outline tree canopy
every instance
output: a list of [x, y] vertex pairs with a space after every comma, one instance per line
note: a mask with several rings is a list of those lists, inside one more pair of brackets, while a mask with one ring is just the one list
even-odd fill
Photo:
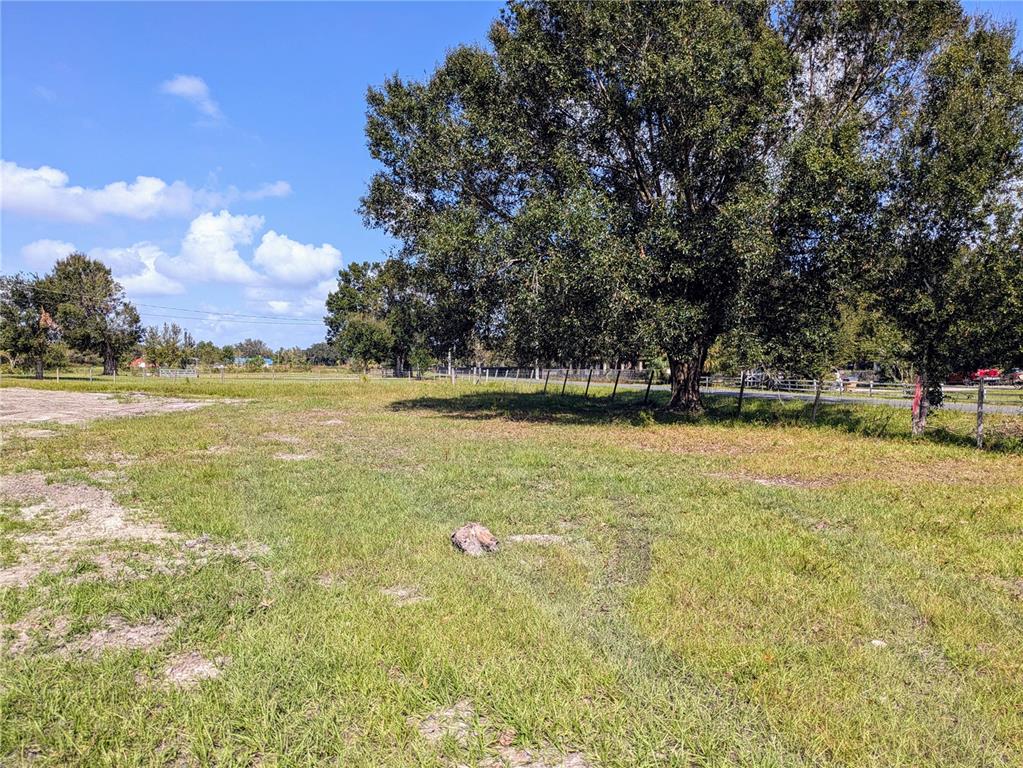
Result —
[[[398, 259], [408, 265], [429, 320], [431, 341], [469, 356], [482, 347], [503, 349], [518, 360], [627, 359], [646, 349], [668, 358], [674, 408], [699, 409], [699, 378], [710, 346], [728, 333], [746, 337], [768, 356], [813, 374], [836, 355], [841, 310], [865, 279], [880, 244], [900, 242], [887, 233], [912, 231], [912, 167], [939, 107], [939, 90], [973, 88], [984, 102], [983, 121], [996, 135], [984, 157], [996, 165], [1015, 140], [1010, 102], [1016, 64], [1005, 44], [1005, 31], [964, 17], [957, 3], [793, 2], [577, 3], [511, 2], [492, 27], [488, 47], [458, 47], [423, 83], [394, 77], [368, 92], [367, 134], [371, 153], [381, 166], [362, 202], [364, 217], [399, 240]], [[941, 195], [938, 169], [955, 163], [955, 149], [920, 180]], [[1001, 171], [991, 170], [972, 179], [989, 196]], [[962, 102], [941, 125], [971, 125]], [[950, 75], [953, 60], [967, 66], [961, 77]], [[932, 146], [944, 158], [945, 143]]]
[[110, 267], [77, 251], [57, 262], [51, 272], [36, 282], [35, 289], [39, 294], [44, 307], [58, 328], [62, 339], [72, 348], [85, 352], [93, 352], [102, 358], [104, 375], [113, 374], [121, 357], [132, 351], [143, 335], [139, 315], [133, 304], [127, 301], [122, 286], [113, 279]]

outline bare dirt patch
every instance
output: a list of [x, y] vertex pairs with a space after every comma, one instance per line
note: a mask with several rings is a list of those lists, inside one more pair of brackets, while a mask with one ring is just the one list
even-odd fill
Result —
[[536, 533], [532, 534], [513, 534], [505, 537], [505, 541], [512, 543], [529, 544], [534, 544], [544, 546], [557, 545], [565, 543], [565, 537], [555, 534]]
[[99, 470], [89, 473], [90, 479], [103, 483], [111, 483], [123, 481], [125, 478], [124, 474], [113, 470], [108, 470]]
[[69, 623], [66, 617], [53, 616], [40, 607], [31, 610], [16, 622], [8, 625], [0, 625], [0, 652], [13, 656], [28, 652], [40, 641], [59, 641], [67, 634]]
[[214, 660], [208, 659], [198, 652], [194, 651], [172, 656], [163, 671], [162, 680], [170, 686], [186, 689], [196, 687], [201, 681], [217, 678], [221, 673], [222, 669], [229, 660], [225, 657], [219, 657]]
[[998, 588], [1004, 590], [1012, 597], [1018, 600], [1023, 600], [1023, 578], [1007, 579], [994, 576], [990, 576], [987, 580]]
[[158, 646], [167, 640], [180, 624], [180, 620], [176, 618], [166, 620], [154, 619], [131, 625], [118, 615], [106, 616], [97, 628], [85, 634], [69, 639], [70, 620], [64, 616], [52, 616], [37, 607], [13, 624], [0, 628], [0, 637], [4, 637], [3, 652], [11, 656], [32, 652], [40, 645], [51, 645], [56, 653], [63, 656], [79, 655], [98, 656], [108, 650], [148, 650]]
[[551, 748], [536, 749], [520, 748], [508, 746], [499, 746], [497, 750], [497, 755], [486, 759], [479, 764], [479, 768], [590, 768], [591, 764], [580, 752], [560, 753]]
[[107, 650], [137, 649], [146, 650], [157, 647], [169, 638], [180, 623], [178, 619], [164, 621], [155, 619], [135, 625], [129, 624], [119, 616], [111, 616], [106, 619], [101, 627], [82, 637], [74, 639], [64, 647], [63, 653], [79, 653], [96, 656]]
[[450, 738], [460, 745], [465, 746], [473, 729], [476, 718], [472, 704], [469, 700], [463, 699], [450, 706], [436, 710], [423, 719], [417, 722], [410, 719], [410, 724], [415, 727], [423, 738], [432, 743], [438, 743], [446, 738]]
[[301, 445], [304, 441], [298, 436], [281, 433], [265, 433], [260, 437], [266, 441], [295, 445]]
[[0, 571], [0, 586], [27, 586], [42, 573], [64, 573], [69, 567], [85, 564], [89, 567], [76, 581], [139, 579], [155, 574], [178, 574], [193, 566], [202, 566], [214, 558], [233, 557], [256, 569], [262, 568], [252, 559], [267, 553], [266, 546], [248, 543], [219, 543], [206, 536], [182, 542], [183, 536], [168, 530], [160, 523], [141, 520], [139, 516], [116, 502], [111, 491], [85, 484], [69, 483], [48, 484], [41, 472], [0, 477], [0, 496], [25, 504], [16, 514], [33, 529], [12, 538], [19, 548], [17, 560]]
[[399, 605], [408, 605], [417, 603], [429, 599], [420, 593], [417, 588], [410, 586], [396, 585], [391, 587], [382, 589], [381, 593], [391, 598]]
[[317, 454], [312, 453], [286, 452], [282, 452], [274, 454], [274, 458], [280, 461], [287, 461], [291, 462], [296, 461], [302, 461], [314, 459], [318, 457]]
[[83, 551], [96, 544], [115, 542], [158, 543], [173, 539], [174, 535], [161, 525], [138, 520], [114, 500], [110, 491], [83, 484], [48, 484], [42, 472], [0, 477], [0, 496], [23, 503], [37, 502], [20, 510], [21, 519], [32, 524], [37, 529], [17, 536], [16, 541], [24, 549], [18, 561], [8, 568], [0, 569], [0, 584], [23, 586], [42, 571], [60, 572], [82, 555]]
[[106, 452], [96, 451], [91, 451], [85, 454], [85, 458], [91, 463], [107, 464], [111, 464], [119, 468], [125, 468], [134, 465], [138, 462], [137, 458], [125, 453], [117, 451], [110, 451]]
[[19, 388], [13, 387], [0, 390], [0, 424], [13, 423], [53, 422], [61, 424], [81, 424], [95, 419], [144, 415], [158, 413], [189, 411], [213, 404], [214, 400], [191, 400], [179, 398], [150, 396], [142, 393], [134, 393], [120, 397], [105, 393]]
[[328, 572], [319, 574], [316, 578], [316, 581], [318, 585], [326, 589], [336, 589], [345, 586], [345, 580], [340, 574]]
[[748, 482], [770, 487], [794, 489], [818, 489], [830, 487], [838, 483], [839, 479], [825, 476], [814, 478], [807, 478], [791, 476], [762, 476], [739, 472], [741, 473], [710, 473], [708, 477], [744, 482]]

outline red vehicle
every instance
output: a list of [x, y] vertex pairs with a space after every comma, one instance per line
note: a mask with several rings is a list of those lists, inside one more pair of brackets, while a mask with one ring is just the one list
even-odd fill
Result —
[[954, 385], [976, 385], [982, 380], [986, 383], [997, 383], [1001, 381], [1002, 377], [1002, 370], [995, 368], [981, 368], [971, 373], [965, 373], [959, 372], [951, 374], [948, 378], [947, 383]]

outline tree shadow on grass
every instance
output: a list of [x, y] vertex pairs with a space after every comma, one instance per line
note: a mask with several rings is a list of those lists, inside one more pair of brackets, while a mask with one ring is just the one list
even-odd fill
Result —
[[[910, 440], [909, 410], [884, 405], [821, 403], [816, 421], [812, 420], [812, 403], [806, 401], [757, 398], [745, 399], [741, 414], [736, 414], [736, 396], [704, 395], [704, 413], [697, 416], [666, 411], [668, 392], [652, 391], [645, 402], [643, 391], [620, 391], [612, 402], [606, 393], [586, 396], [578, 392], [547, 394], [537, 391], [516, 391], [484, 389], [446, 397], [426, 396], [395, 401], [390, 407], [397, 411], [431, 411], [441, 416], [480, 421], [499, 419], [548, 424], [577, 425], [605, 424], [643, 426], [654, 424], [706, 424], [724, 426], [800, 426], [808, 429], [827, 428], [867, 437]], [[974, 447], [974, 437], [964, 418], [964, 431], [955, 431], [944, 426], [934, 426], [922, 439], [928, 443], [966, 447]], [[1023, 452], [1023, 439], [1011, 436], [1005, 439], [993, 435], [988, 449], [999, 452]]]

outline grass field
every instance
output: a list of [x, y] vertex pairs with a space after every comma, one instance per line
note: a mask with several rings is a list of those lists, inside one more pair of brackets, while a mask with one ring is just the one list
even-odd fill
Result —
[[[0, 764], [33, 765], [641, 766], [1017, 766], [1023, 763], [1023, 461], [1018, 420], [990, 417], [994, 452], [969, 448], [969, 414], [938, 413], [932, 439], [910, 441], [905, 410], [824, 406], [819, 425], [808, 425], [806, 404], [748, 401], [741, 422], [730, 416], [735, 401], [722, 399], [700, 421], [670, 420], [638, 409], [630, 392], [618, 404], [438, 383], [234, 383], [171, 381], [146, 386], [165, 394], [248, 399], [189, 411], [54, 427], [50, 438], [6, 429], [0, 469], [10, 487], [37, 470], [68, 496], [132, 510], [146, 536], [50, 552], [59, 559], [21, 585], [0, 588], [5, 653], [0, 658]], [[5, 501], [0, 509], [0, 566], [12, 568], [46, 537], [46, 518], [33, 515], [28, 501]], [[470, 519], [484, 523], [502, 540], [501, 552], [473, 559], [455, 551], [447, 537]], [[201, 661], [190, 685], [174, 683], [181, 660]], [[72, 383], [63, 388], [110, 392], [110, 385]]]

